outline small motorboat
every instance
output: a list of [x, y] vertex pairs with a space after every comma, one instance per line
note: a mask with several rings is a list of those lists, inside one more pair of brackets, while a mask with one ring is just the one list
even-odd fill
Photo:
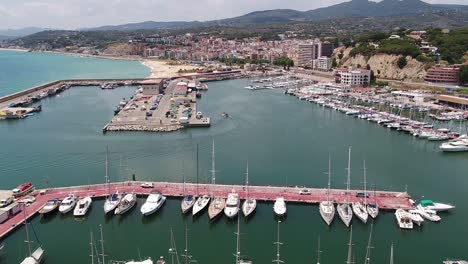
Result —
[[456, 207], [450, 204], [449, 204], [434, 202], [431, 200], [422, 200], [418, 206], [419, 206], [423, 209], [427, 209], [432, 210], [437, 212], [440, 211], [447, 211], [455, 208]]
[[62, 212], [60, 213], [65, 214], [71, 211], [75, 206], [77, 201], [77, 197], [75, 195], [71, 194], [64, 199], [63, 199], [59, 207], [59, 212]]
[[60, 203], [60, 201], [58, 198], [54, 198], [47, 201], [47, 202], [39, 211], [40, 214], [47, 214], [52, 212], [59, 207]]
[[238, 193], [232, 192], [228, 195], [228, 196], [224, 210], [225, 215], [229, 218], [233, 218], [234, 217], [238, 214], [240, 202]]
[[85, 216], [89, 209], [92, 202], [92, 200], [90, 196], [86, 196], [78, 201], [74, 210], [74, 216]]
[[412, 215], [408, 212], [402, 209], [397, 209], [395, 213], [395, 215], [398, 224], [401, 229], [413, 229], [413, 220]]
[[417, 211], [423, 218], [433, 222], [438, 222], [441, 220], [440, 216], [438, 216], [436, 211], [428, 209], [424, 209], [422, 208], [418, 205], [417, 209], [416, 209]]
[[411, 214], [413, 223], [415, 223], [419, 226], [424, 222], [424, 218], [419, 214], [418, 210], [410, 210], [409, 213]]
[[133, 208], [136, 203], [137, 199], [136, 194], [134, 193], [129, 193], [131, 194], [127, 194], [122, 198], [121, 202], [115, 210], [115, 214], [117, 215], [126, 213], [128, 211], [132, 208]]

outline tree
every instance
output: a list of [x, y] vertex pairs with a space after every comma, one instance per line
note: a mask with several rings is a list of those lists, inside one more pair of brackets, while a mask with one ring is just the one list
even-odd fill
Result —
[[406, 57], [402, 56], [400, 56], [397, 62], [398, 67], [401, 69], [403, 69], [407, 64], [407, 62]]
[[464, 85], [468, 84], [468, 65], [464, 65], [460, 67], [460, 74], [459, 76], [460, 84]]
[[284, 66], [282, 67], [286, 70], [289, 70], [290, 67], [294, 66], [294, 61], [291, 59], [287, 57], [279, 57], [274, 60], [273, 64], [277, 66]]
[[331, 66], [333, 67], [331, 68], [336, 68], [337, 66], [337, 62], [336, 58], [333, 58]]
[[370, 73], [370, 84], [373, 85], [376, 83], [376, 78], [373, 70], [371, 70]]

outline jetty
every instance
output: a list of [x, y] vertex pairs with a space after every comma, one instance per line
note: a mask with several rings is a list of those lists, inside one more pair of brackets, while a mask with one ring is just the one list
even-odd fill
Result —
[[[170, 182], [150, 182], [153, 188], [145, 188], [141, 185], [147, 182], [137, 181], [126, 181], [107, 184], [83, 185], [79, 186], [61, 187], [38, 190], [34, 191], [35, 201], [28, 206], [21, 205], [22, 212], [12, 216], [0, 225], [0, 239], [4, 238], [23, 223], [25, 219], [33, 218], [49, 199], [63, 199], [70, 194], [73, 194], [80, 197], [90, 196], [94, 198], [103, 198], [117, 191], [120, 193], [134, 193], [141, 197], [147, 196], [152, 190], [158, 190], [164, 195], [170, 198], [182, 198], [184, 195], [184, 187], [183, 183]], [[314, 205], [327, 200], [327, 188], [265, 186], [249, 186], [248, 194], [249, 198], [253, 198], [265, 202], [272, 202], [278, 197], [283, 197], [287, 203], [306, 204]], [[376, 204], [382, 210], [409, 209], [413, 207], [410, 196], [407, 192], [375, 191], [364, 193], [364, 190], [356, 190], [330, 189], [330, 200], [335, 203], [354, 202], [363, 202], [364, 198], [363, 196], [367, 194], [367, 202]], [[245, 185], [203, 184], [185, 183], [185, 193], [199, 196], [202, 195], [213, 195], [217, 197], [227, 198], [228, 194], [233, 191], [239, 194], [240, 199], [246, 199], [246, 193]]]

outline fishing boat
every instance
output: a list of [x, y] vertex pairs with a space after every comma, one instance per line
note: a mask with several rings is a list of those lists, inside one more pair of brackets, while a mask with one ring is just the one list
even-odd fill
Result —
[[77, 202], [77, 198], [75, 195], [71, 194], [64, 199], [63, 199], [59, 207], [59, 212], [63, 214], [65, 214], [71, 211], [75, 206]]
[[455, 208], [456, 207], [450, 204], [441, 203], [437, 202], [433, 202], [432, 200], [422, 200], [418, 206], [423, 209], [427, 209], [437, 211], [447, 211]]
[[16, 197], [22, 196], [27, 194], [33, 191], [34, 189], [34, 187], [31, 182], [27, 182], [20, 185], [16, 188], [12, 190], [13, 196]]
[[90, 207], [92, 202], [92, 198], [90, 196], [86, 196], [78, 201], [74, 210], [74, 216], [85, 216], [88, 211]]
[[353, 211], [356, 216], [364, 223], [366, 223], [368, 219], [368, 212], [366, 206], [367, 199], [366, 180], [366, 171], [365, 160], [364, 163], [364, 195], [363, 193], [364, 199], [364, 203], [358, 202], [353, 203], [352, 206]]
[[107, 193], [109, 194], [106, 198], [103, 208], [104, 209], [104, 213], [107, 214], [114, 211], [120, 203], [122, 198], [122, 196], [117, 190], [116, 192], [111, 194], [110, 189], [110, 179], [108, 173], [109, 169], [108, 168], [108, 154], [109, 152], [107, 147], [106, 149], [106, 157], [105, 168], [106, 170], [105, 179], [107, 186]]
[[224, 211], [225, 215], [229, 218], [233, 218], [234, 217], [238, 214], [239, 210], [240, 201], [239, 196], [240, 195], [233, 190], [232, 191], [232, 192], [228, 194], [228, 197], [226, 201], [226, 205], [224, 209]]
[[245, 196], [246, 198], [242, 205], [242, 211], [245, 217], [247, 217], [252, 214], [255, 210], [257, 205], [257, 203], [256, 199], [251, 198], [250, 199], [248, 195], [249, 187], [249, 172], [248, 165], [247, 163], [246, 174], [246, 185], [245, 189], [246, 191]]
[[346, 202], [341, 204], [338, 204], [337, 207], [338, 214], [340, 218], [348, 228], [350, 224], [352, 219], [353, 213], [351, 207], [349, 203], [349, 198], [350, 180], [351, 166], [350, 168], [351, 156], [351, 148], [350, 146], [348, 153], [348, 158], [347, 179], [347, 183], [346, 198]]
[[402, 229], [413, 229], [413, 226], [412, 215], [408, 212], [402, 209], [397, 209], [395, 213], [395, 216], [397, 220], [398, 226]]
[[159, 191], [152, 191], [149, 195], [146, 201], [142, 206], [140, 209], [141, 213], [145, 216], [152, 214], [158, 210], [164, 203], [166, 201], [166, 197], [162, 195]]
[[[44, 250], [42, 249], [41, 245], [33, 251], [32, 250], [31, 246], [32, 242], [29, 237], [29, 232], [28, 225], [26, 217], [26, 213], [25, 215], [25, 221], [26, 239], [25, 243], [26, 242], [28, 246], [28, 256], [19, 264], [39, 264], [41, 261], [44, 254]], [[34, 232], [34, 235], [36, 235], [36, 232]], [[37, 238], [36, 236], [36, 240], [38, 240]]]
[[127, 194], [123, 197], [121, 202], [115, 210], [115, 214], [117, 215], [121, 215], [125, 213], [135, 206], [136, 202], [137, 202], [137, 198], [135, 193], [131, 193]]
[[44, 215], [52, 212], [59, 207], [60, 203], [60, 200], [57, 198], [52, 199], [48, 200], [46, 204], [39, 210], [39, 213]]
[[286, 204], [284, 198], [284, 197], [279, 196], [281, 197], [277, 197], [276, 199], [273, 207], [274, 211], [275, 214], [280, 217], [286, 215], [287, 211], [286, 208]]
[[335, 208], [333, 202], [331, 202], [330, 197], [330, 188], [331, 168], [331, 160], [329, 157], [328, 168], [328, 181], [327, 196], [327, 200], [325, 201], [320, 202], [319, 209], [322, 218], [328, 226], [331, 224], [334, 218], [335, 212]]
[[221, 214], [221, 211], [222, 213], [226, 206], [226, 201], [224, 198], [220, 197], [215, 197], [213, 190], [213, 188], [215, 185], [216, 176], [215, 163], [215, 156], [214, 141], [213, 139], [212, 150], [212, 166], [211, 170], [212, 176], [211, 189], [211, 193], [212, 199], [208, 209], [208, 216], [211, 221]]

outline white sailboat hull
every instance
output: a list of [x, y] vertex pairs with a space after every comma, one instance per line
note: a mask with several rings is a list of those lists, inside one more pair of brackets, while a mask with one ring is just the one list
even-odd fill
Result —
[[242, 206], [242, 211], [245, 217], [247, 217], [252, 214], [255, 210], [257, 205], [257, 201], [254, 199], [248, 199], [246, 200], [245, 200]]
[[326, 201], [320, 203], [319, 208], [322, 219], [324, 220], [327, 225], [330, 225], [332, 222], [334, 218], [335, 212], [335, 208], [333, 204], [333, 203]]
[[362, 203], [358, 202], [359, 203], [354, 203], [352, 204], [352, 208], [354, 213], [363, 223], [367, 223], [368, 217], [368, 213], [365, 207]]
[[352, 219], [353, 213], [350, 205], [348, 204], [339, 204], [337, 207], [338, 214], [340, 218], [347, 227], [349, 227]]
[[198, 198], [193, 206], [192, 211], [192, 215], [194, 216], [196, 215], [204, 209], [208, 204], [211, 198], [208, 196], [203, 196]]

